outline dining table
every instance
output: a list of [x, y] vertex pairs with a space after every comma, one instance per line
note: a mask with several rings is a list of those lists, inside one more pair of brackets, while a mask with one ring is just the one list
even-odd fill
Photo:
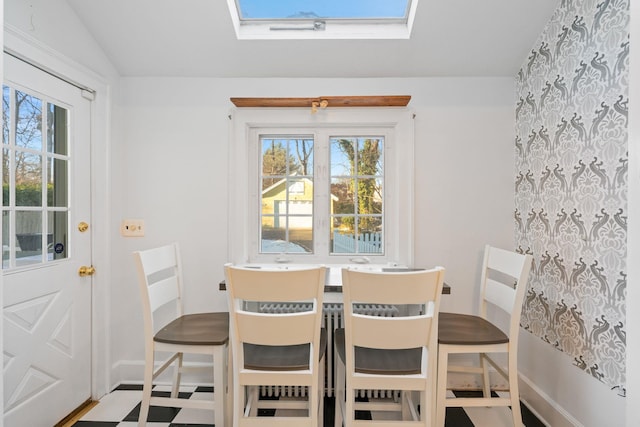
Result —
[[[373, 264], [364, 266], [360, 265], [355, 266], [351, 265], [345, 266], [329, 266], [324, 289], [324, 303], [342, 303], [342, 274], [341, 270], [346, 267], [361, 269], [362, 271], [383, 272], [402, 272], [423, 270], [426, 268], [382, 265]], [[284, 269], [300, 267], [302, 265], [264, 264], [245, 264], [246, 267], [261, 269]], [[449, 284], [445, 282], [443, 286], [442, 294], [447, 295], [451, 293], [451, 288]], [[219, 290], [226, 291], [226, 282], [223, 280], [219, 282]]]

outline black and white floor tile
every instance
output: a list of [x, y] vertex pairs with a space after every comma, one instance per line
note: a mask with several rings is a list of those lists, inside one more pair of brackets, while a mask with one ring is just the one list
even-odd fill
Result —
[[[121, 385], [101, 399], [99, 403], [72, 425], [74, 427], [131, 427], [137, 426], [141, 395], [141, 385]], [[509, 408], [483, 408], [448, 408], [444, 427], [506, 427], [512, 425]], [[147, 426], [152, 427], [212, 427], [212, 413], [206, 410], [165, 408], [151, 406]], [[212, 389], [205, 387], [182, 387], [181, 392], [181, 397], [205, 398], [205, 393], [211, 393]], [[521, 405], [523, 412], [523, 422], [526, 427], [544, 427], [544, 424], [531, 413], [526, 406]], [[325, 402], [325, 426], [333, 426], [333, 412], [334, 402], [332, 398], [327, 398]], [[153, 393], [169, 393], [169, 388], [155, 387]], [[376, 418], [376, 414], [362, 414], [364, 418]], [[455, 395], [460, 396], [473, 392], [454, 392], [451, 396]]]

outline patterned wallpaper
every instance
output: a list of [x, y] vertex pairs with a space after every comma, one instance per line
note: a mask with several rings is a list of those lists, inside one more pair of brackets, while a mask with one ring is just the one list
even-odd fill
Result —
[[629, 37], [629, 0], [563, 0], [517, 75], [515, 211], [516, 245], [520, 251], [534, 254], [534, 265], [523, 310], [522, 325], [526, 330], [571, 357], [575, 366], [623, 395], [625, 391], [625, 322], [627, 231], [627, 148]]

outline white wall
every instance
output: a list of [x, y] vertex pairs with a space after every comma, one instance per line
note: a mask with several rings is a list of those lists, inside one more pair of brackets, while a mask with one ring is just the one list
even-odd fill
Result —
[[39, 40], [43, 47], [52, 49], [57, 53], [76, 62], [106, 78], [117, 79], [117, 72], [106, 56], [69, 6], [65, 0], [4, 0], [4, 24], [20, 31], [27, 37]]
[[427, 79], [407, 89], [414, 98], [411, 103], [416, 110], [415, 167], [416, 172], [415, 253], [416, 264], [425, 266], [442, 265], [447, 269], [445, 281], [453, 287], [452, 297], [442, 298], [442, 310], [471, 312], [476, 309], [478, 298], [478, 279], [485, 243], [513, 250], [514, 233], [513, 209], [514, 179], [514, 85], [512, 79]]

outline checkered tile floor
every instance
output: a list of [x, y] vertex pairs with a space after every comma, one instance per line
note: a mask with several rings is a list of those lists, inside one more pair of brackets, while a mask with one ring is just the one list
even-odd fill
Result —
[[[142, 387], [138, 385], [121, 385], [100, 400], [98, 404], [72, 425], [75, 427], [132, 427], [137, 426]], [[448, 408], [447, 413], [445, 427], [494, 427], [511, 426], [510, 410], [506, 408], [486, 408]], [[212, 412], [206, 410], [165, 408], [151, 406], [147, 426], [152, 427], [212, 427]], [[205, 398], [205, 394], [213, 392], [210, 387], [184, 387], [180, 393], [181, 397]], [[536, 418], [525, 406], [521, 404], [523, 411], [523, 420], [526, 427], [544, 427], [543, 423]], [[334, 402], [332, 398], [328, 398], [325, 402], [325, 426], [333, 426], [333, 414]], [[156, 387], [152, 393], [170, 393], [168, 388]], [[458, 396], [467, 395], [475, 392], [453, 392]], [[376, 419], [376, 414], [372, 414], [372, 418]], [[368, 419], [370, 414], [364, 414]]]

